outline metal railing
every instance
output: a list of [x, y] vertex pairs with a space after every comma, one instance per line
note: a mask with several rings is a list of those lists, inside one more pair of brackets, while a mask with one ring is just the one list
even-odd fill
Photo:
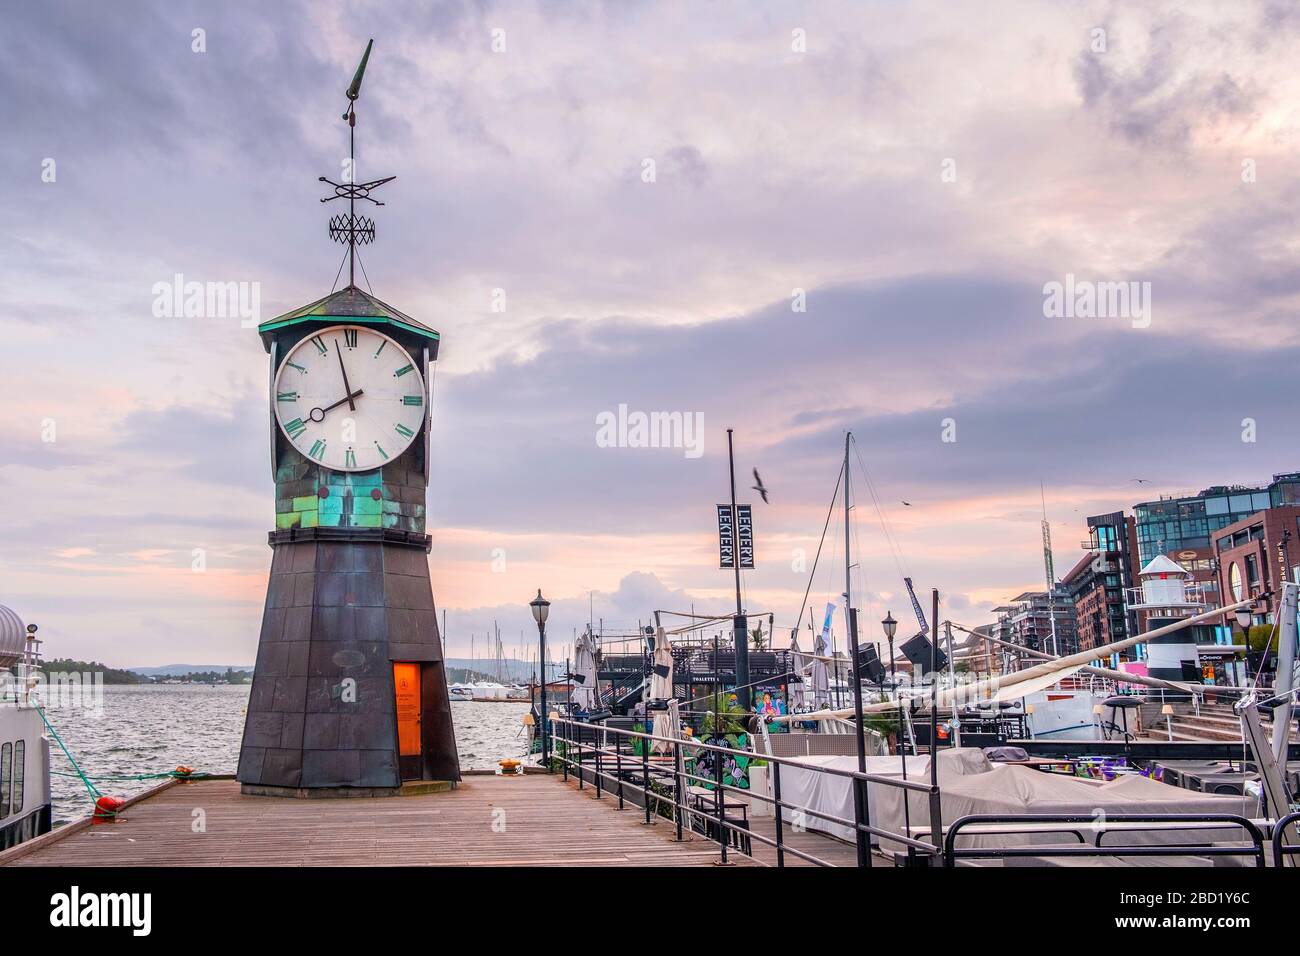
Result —
[[[961, 817], [951, 824], [944, 839], [945, 850], [943, 855], [945, 866], [954, 867], [960, 859], [999, 859], [1033, 857], [1123, 857], [1146, 856], [1184, 857], [1229, 856], [1252, 856], [1258, 869], [1266, 866], [1263, 833], [1257, 825], [1244, 817], [1229, 814], [1199, 813], [1193, 816], [1170, 814], [1108, 814], [1102, 823], [1092, 815], [1068, 814], [974, 814]], [[1221, 829], [1228, 826], [1242, 829], [1250, 840], [1248, 844], [1103, 844], [1103, 838], [1110, 833], [1193, 831], [1199, 829]], [[961, 831], [978, 826], [983, 834], [1026, 836], [1035, 833], [1065, 833], [1076, 837], [1078, 844], [1043, 844], [988, 847], [957, 847], [956, 842]], [[1092, 830], [1096, 838], [1090, 843], [1084, 836], [1084, 829]], [[1275, 830], [1274, 842], [1276, 855], [1277, 834]]]
[[[944, 851], [941, 837], [925, 842], [905, 833], [891, 832], [869, 823], [868, 783], [901, 789], [905, 806], [911, 792], [927, 795], [931, 833], [943, 833], [939, 788], [924, 782], [801, 763], [798, 758], [783, 757], [556, 717], [551, 722], [555, 760], [559, 760], [566, 781], [571, 773], [577, 777], [579, 790], [585, 788], [589, 774], [598, 799], [607, 792], [616, 797], [619, 811], [625, 808], [628, 792], [641, 795], [646, 824], [652, 823], [653, 814], [672, 819], [679, 842], [688, 828], [717, 840], [722, 864], [733, 848], [752, 858], [752, 841], [774, 849], [777, 867], [785, 867], [787, 853], [819, 867], [837, 865], [808, 851], [790, 845], [786, 838], [786, 811], [847, 828], [855, 834], [859, 865], [871, 866], [871, 838], [875, 836], [904, 846], [910, 859], [940, 857]], [[853, 820], [782, 799], [781, 774], [782, 767], [848, 779], [850, 787], [857, 789]], [[723, 757], [763, 760], [771, 771], [772, 795], [723, 783]], [[729, 792], [773, 806], [774, 836], [769, 837], [750, 828], [748, 819], [739, 821], [727, 816], [726, 796]], [[692, 782], [712, 789], [712, 811], [692, 806], [686, 795]], [[710, 778], [687, 771], [687, 760], [711, 753], [714, 773]], [[662, 758], [650, 758], [655, 743], [662, 744], [671, 765], [665, 768]]]
[[649, 672], [648, 668], [640, 670], [628, 672], [599, 695], [599, 701], [602, 707], [609, 707], [622, 701], [623, 698], [644, 686]]
[[1280, 867], [1289, 866], [1287, 860], [1293, 855], [1300, 853], [1300, 844], [1290, 844], [1285, 842], [1285, 832], [1287, 827], [1300, 822], [1300, 812], [1293, 812], [1276, 820], [1273, 827], [1271, 843], [1272, 843], [1272, 854], [1275, 866]]

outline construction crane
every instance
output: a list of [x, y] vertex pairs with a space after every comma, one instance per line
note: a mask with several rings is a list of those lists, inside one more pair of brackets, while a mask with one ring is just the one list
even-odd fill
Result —
[[1046, 513], [1045, 502], [1045, 491], [1040, 480], [1040, 494], [1042, 501], [1042, 516], [1041, 526], [1042, 532], [1044, 564], [1047, 586], [1047, 599], [1051, 640], [1051, 654], [1059, 655], [1054, 608], [1054, 600], [1055, 578], [1051, 543], [1050, 528]]

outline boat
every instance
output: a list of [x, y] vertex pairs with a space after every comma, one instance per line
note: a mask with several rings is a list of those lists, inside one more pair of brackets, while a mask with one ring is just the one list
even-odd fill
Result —
[[492, 681], [485, 681], [469, 685], [473, 701], [478, 702], [504, 702], [512, 699], [510, 695], [510, 688], [500, 683]]
[[472, 685], [455, 682], [449, 686], [448, 691], [450, 700], [455, 701], [471, 701], [474, 699]]
[[52, 823], [50, 776], [50, 748], [37, 698], [39, 671], [39, 641], [36, 637], [36, 625], [25, 626], [20, 617], [9, 608], [0, 605], [0, 852], [50, 831]]

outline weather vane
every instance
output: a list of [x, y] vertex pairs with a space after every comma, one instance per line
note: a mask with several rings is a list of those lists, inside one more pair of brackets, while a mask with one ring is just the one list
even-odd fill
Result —
[[322, 203], [345, 198], [349, 203], [349, 213], [332, 216], [329, 222], [329, 235], [334, 241], [348, 244], [349, 286], [355, 285], [356, 245], [373, 243], [375, 236], [375, 223], [368, 216], [357, 216], [355, 204], [358, 199], [369, 201], [377, 205], [385, 204], [371, 197], [369, 192], [397, 178], [392, 176], [364, 183], [355, 182], [356, 167], [355, 156], [355, 128], [356, 124], [355, 103], [359, 96], [363, 78], [374, 40], [370, 39], [346, 94], [348, 101], [347, 111], [341, 117], [349, 123], [350, 152], [345, 181], [340, 184], [322, 176], [318, 181], [332, 185], [335, 194], [321, 199]]

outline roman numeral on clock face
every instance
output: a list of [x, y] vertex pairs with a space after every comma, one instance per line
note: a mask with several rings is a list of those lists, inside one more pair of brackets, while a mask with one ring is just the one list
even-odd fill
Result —
[[407, 364], [394, 372], [395, 377], [400, 377], [407, 374], [415, 368], [412, 364]]
[[344, 343], [347, 348], [356, 348], [358, 340], [358, 329], [344, 329]]
[[291, 439], [296, 439], [301, 433], [305, 431], [307, 427], [301, 418], [296, 418], [290, 422], [285, 423], [284, 427], [286, 432]]
[[403, 404], [409, 406], [421, 406], [423, 403], [423, 395], [407, 395], [403, 397]]
[[410, 438], [414, 436], [414, 432], [403, 424], [397, 423], [394, 427], [396, 432], [404, 437]]
[[354, 450], [350, 448], [346, 450], [345, 457], [345, 467], [350, 468], [356, 468], [356, 460]]
[[326, 442], [322, 439], [317, 439], [308, 454], [310, 458], [318, 460], [323, 457], [326, 447]]
[[327, 346], [320, 336], [313, 336], [310, 341], [318, 350], [320, 355], [324, 355], [328, 354], [328, 348]]

